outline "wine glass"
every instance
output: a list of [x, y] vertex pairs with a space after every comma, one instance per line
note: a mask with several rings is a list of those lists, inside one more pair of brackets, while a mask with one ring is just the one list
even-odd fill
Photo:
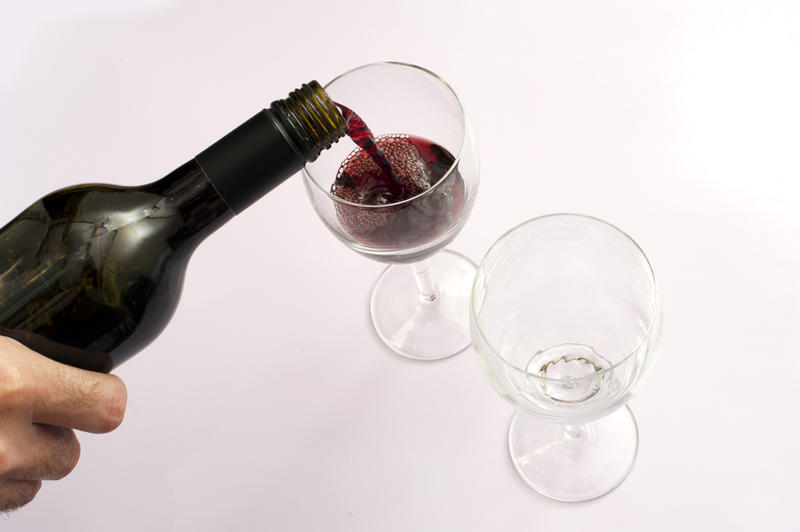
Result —
[[478, 159], [461, 102], [450, 86], [433, 72], [418, 66], [392, 61], [361, 66], [338, 76], [323, 88], [333, 100], [354, 110], [366, 123], [378, 139], [384, 135], [403, 142], [415, 138], [420, 153], [436, 153], [443, 176], [427, 190], [403, 201], [380, 205], [368, 205], [352, 202], [330, 193], [342, 162], [364, 155], [355, 152], [356, 145], [345, 137], [304, 168], [304, 184], [314, 208], [327, 227], [347, 246], [366, 257], [389, 264], [377, 281], [370, 297], [370, 314], [375, 330], [384, 343], [399, 354], [415, 359], [430, 360], [443, 358], [458, 353], [471, 344], [468, 319], [470, 290], [475, 271], [474, 263], [459, 253], [442, 249], [456, 237], [471, 211], [478, 187]]
[[478, 268], [473, 287], [470, 316], [473, 343], [481, 368], [499, 393], [518, 408], [509, 429], [509, 448], [512, 462], [527, 484], [546, 496], [563, 501], [582, 501], [599, 497], [619, 485], [631, 470], [638, 448], [638, 428], [629, 407], [623, 407], [654, 359], [660, 334], [660, 303], [653, 271], [641, 248], [621, 230], [597, 218], [573, 214], [554, 214], [528, 220], [507, 232], [491, 247]]

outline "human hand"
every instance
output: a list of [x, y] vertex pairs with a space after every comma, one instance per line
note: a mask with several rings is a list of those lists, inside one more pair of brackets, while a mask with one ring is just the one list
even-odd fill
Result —
[[51, 360], [8, 338], [0, 336], [0, 511], [8, 511], [24, 505], [32, 500], [41, 487], [41, 480], [58, 480], [70, 473], [77, 463], [80, 453], [79, 443], [72, 429], [96, 433], [110, 432], [119, 426], [122, 421], [127, 401], [127, 393], [123, 381], [116, 376], [77, 369]]

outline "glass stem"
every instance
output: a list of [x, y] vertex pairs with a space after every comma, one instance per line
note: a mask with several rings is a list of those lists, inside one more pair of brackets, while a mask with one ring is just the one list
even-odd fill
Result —
[[414, 262], [410, 265], [416, 281], [420, 296], [425, 301], [432, 302], [438, 298], [438, 291], [429, 267], [427, 261]]
[[579, 439], [583, 433], [584, 425], [565, 424], [564, 427], [564, 431], [566, 439], [573, 440]]

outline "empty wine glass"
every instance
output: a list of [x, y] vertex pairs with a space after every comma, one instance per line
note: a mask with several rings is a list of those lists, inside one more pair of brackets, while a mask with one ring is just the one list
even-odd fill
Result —
[[504, 234], [490, 249], [479, 266], [473, 286], [470, 316], [473, 342], [482, 369], [499, 393], [519, 408], [509, 429], [509, 450], [514, 465], [527, 484], [548, 497], [563, 501], [582, 501], [601, 496], [620, 484], [631, 470], [638, 448], [638, 429], [630, 409], [624, 406], [653, 360], [660, 334], [660, 304], [653, 271], [644, 253], [630, 237], [612, 225], [593, 217], [570, 214], [555, 214], [529, 220]]
[[405, 200], [381, 205], [365, 205], [334, 194], [332, 190], [343, 162], [357, 163], [367, 154], [356, 151], [356, 145], [348, 139], [342, 139], [304, 169], [304, 184], [315, 210], [332, 233], [354, 251], [372, 259], [391, 264], [380, 276], [371, 294], [370, 311], [373, 324], [380, 338], [397, 353], [411, 358], [429, 360], [442, 358], [458, 353], [471, 344], [468, 320], [470, 289], [475, 271], [474, 262], [453, 251], [438, 252], [456, 237], [471, 211], [478, 187], [478, 160], [461, 102], [450, 86], [435, 74], [421, 67], [402, 63], [385, 62], [365, 65], [338, 76], [323, 88], [333, 100], [352, 109], [361, 116], [378, 139], [383, 138], [390, 146], [400, 146], [401, 153], [418, 155], [411, 165], [423, 160], [435, 162], [413, 171], [442, 173], [427, 190]]

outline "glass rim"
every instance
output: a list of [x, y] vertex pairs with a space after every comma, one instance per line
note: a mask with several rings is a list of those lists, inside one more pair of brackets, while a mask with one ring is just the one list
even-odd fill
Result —
[[[635, 240], [623, 230], [611, 223], [593, 216], [577, 213], [560, 212], [543, 215], [529, 219], [518, 224], [505, 232], [495, 241], [484, 255], [478, 265], [470, 296], [470, 313], [479, 334], [493, 355], [497, 357], [504, 364], [530, 378], [543, 382], [562, 383], [568, 382], [572, 383], [585, 381], [603, 376], [625, 363], [649, 341], [660, 315], [660, 296], [653, 268], [647, 256]], [[653, 308], [645, 335], [639, 343], [628, 353], [623, 356], [620, 360], [608, 367], [585, 376], [576, 378], [559, 378], [545, 377], [531, 373], [527, 370], [518, 367], [499, 353], [488, 339], [482, 328], [476, 312], [475, 303], [475, 296], [479, 276], [478, 272], [484, 267], [486, 260], [493, 250], [511, 234], [526, 225], [545, 219], [555, 217], [582, 218], [598, 222], [618, 232], [633, 244], [645, 261], [649, 275], [653, 283], [653, 292], [652, 296]]]
[[[451, 86], [443, 78], [426, 68], [414, 64], [397, 61], [380, 61], [362, 65], [346, 71], [338, 75], [324, 85], [324, 90], [341, 78], [363, 69], [378, 66], [388, 65], [393, 66], [408, 67], [419, 71], [430, 76], [441, 83], [455, 99], [463, 123], [461, 141], [458, 151], [454, 158], [454, 162], [435, 184], [421, 193], [401, 201], [380, 205], [373, 205], [351, 202], [335, 196], [323, 187], [314, 177], [308, 169], [309, 163], [305, 164], [302, 169], [303, 176], [311, 182], [322, 192], [337, 203], [363, 209], [377, 209], [398, 207], [414, 202], [436, 190], [453, 172], [459, 166], [467, 141], [469, 127], [461, 100]], [[353, 151], [359, 148], [355, 147]]]

